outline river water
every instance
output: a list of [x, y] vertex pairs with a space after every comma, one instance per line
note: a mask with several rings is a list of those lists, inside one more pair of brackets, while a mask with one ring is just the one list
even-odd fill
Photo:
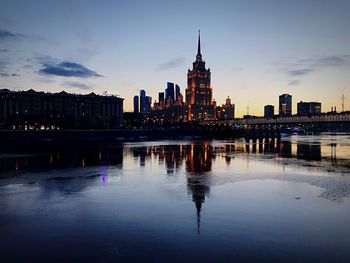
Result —
[[229, 141], [214, 140], [206, 141], [191, 140], [127, 143], [112, 145], [70, 147], [47, 149], [25, 149], [0, 153], [0, 246], [1, 262], [215, 262], [350, 262], [350, 134], [336, 134], [324, 133], [319, 135], [294, 135], [277, 140], [247, 141], [240, 139]]

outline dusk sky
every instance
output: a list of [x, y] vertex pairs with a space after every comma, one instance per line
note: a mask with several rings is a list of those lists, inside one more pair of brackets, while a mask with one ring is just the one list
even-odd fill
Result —
[[[301, 101], [322, 101], [322, 111], [329, 111], [331, 106], [341, 109], [341, 96], [343, 89], [346, 97], [350, 98], [350, 0], [260, 1], [144, 1], [78, 1], [33, 1], [0, 0], [0, 88], [8, 88], [12, 90], [23, 90], [34, 89], [39, 91], [85, 93], [94, 92], [101, 95], [105, 89], [110, 94], [116, 94], [124, 98], [124, 111], [132, 111], [132, 97], [143, 88], [155, 101], [159, 92], [165, 89], [167, 81], [178, 83], [183, 94], [186, 87], [187, 70], [191, 67], [196, 54], [198, 32], [200, 28], [203, 58], [212, 73], [213, 96], [220, 105], [228, 95], [236, 105], [236, 116], [241, 116], [249, 105], [251, 114], [262, 115], [264, 104], [273, 104], [277, 113], [278, 95], [288, 93], [293, 94], [293, 113], [296, 113], [296, 102]], [[350, 110], [350, 100], [346, 99], [346, 110]]]

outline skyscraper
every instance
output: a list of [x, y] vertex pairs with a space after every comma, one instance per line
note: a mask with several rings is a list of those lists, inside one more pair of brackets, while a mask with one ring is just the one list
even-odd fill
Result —
[[145, 111], [146, 113], [150, 112], [151, 108], [152, 101], [152, 97], [148, 96], [146, 96], [146, 100]]
[[139, 113], [139, 98], [136, 94], [133, 99], [134, 113]]
[[185, 93], [186, 101], [188, 105], [188, 120], [201, 120], [214, 118], [214, 108], [212, 105], [212, 90], [210, 86], [211, 74], [210, 69], [205, 69], [205, 63], [202, 59], [200, 37], [199, 33], [198, 40], [198, 47], [197, 51], [196, 60], [193, 64], [193, 68], [191, 71], [189, 68], [187, 75], [187, 88]]
[[164, 92], [159, 92], [158, 97], [158, 101], [159, 103], [163, 102], [164, 104]]
[[272, 105], [265, 105], [264, 108], [264, 117], [267, 118], [273, 118], [274, 116], [274, 106]]
[[205, 68], [205, 61], [202, 60], [201, 48], [200, 37], [199, 33], [198, 40], [198, 48], [195, 62], [193, 62], [193, 69], [188, 71], [187, 76], [188, 82], [187, 80], [186, 98], [186, 102], [191, 105], [211, 105], [212, 101], [212, 90], [210, 86], [211, 72]]
[[180, 88], [176, 83], [175, 88], [175, 100], [177, 103], [180, 93], [181, 95]]
[[165, 91], [166, 99], [165, 97], [166, 101], [168, 101], [170, 97], [170, 101], [171, 103], [169, 104], [173, 104], [175, 100], [174, 91], [174, 83], [168, 82], [167, 83], [167, 87]]
[[147, 103], [146, 98], [146, 94], [145, 90], [141, 90], [140, 93], [140, 113], [145, 113], [146, 111], [146, 105]]
[[279, 115], [282, 116], [291, 116], [292, 114], [292, 96], [288, 94], [283, 94], [279, 96]]

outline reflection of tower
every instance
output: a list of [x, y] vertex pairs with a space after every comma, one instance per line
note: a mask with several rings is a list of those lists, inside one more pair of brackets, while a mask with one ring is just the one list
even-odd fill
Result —
[[191, 145], [188, 149], [187, 147], [186, 162], [186, 169], [188, 173], [193, 174], [200, 174], [204, 172], [208, 172], [211, 171], [212, 160], [213, 156], [213, 147], [209, 145], [206, 144], [202, 145], [197, 145], [191, 144]]
[[168, 175], [173, 174], [181, 167], [185, 158], [187, 177], [187, 185], [188, 193], [192, 195], [192, 201], [195, 203], [197, 220], [198, 234], [200, 233], [200, 220], [202, 205], [205, 201], [205, 197], [209, 192], [209, 181], [210, 177], [206, 173], [211, 171], [213, 156], [213, 147], [206, 143], [199, 145], [169, 145], [160, 147], [156, 147], [151, 151], [146, 150], [145, 147], [133, 148], [132, 155], [140, 158], [140, 166], [144, 166], [146, 157], [152, 154], [158, 156], [160, 164], [164, 161]]
[[192, 199], [196, 206], [198, 234], [200, 234], [200, 216], [202, 205], [205, 201], [205, 197], [209, 192], [209, 183], [208, 181], [209, 177], [205, 173], [211, 171], [213, 151], [213, 147], [206, 144], [202, 145], [196, 145], [192, 144], [187, 150], [186, 157], [187, 183], [188, 190], [192, 195]]

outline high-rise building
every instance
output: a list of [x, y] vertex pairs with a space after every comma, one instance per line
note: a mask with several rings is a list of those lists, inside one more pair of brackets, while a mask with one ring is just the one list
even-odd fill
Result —
[[292, 96], [288, 94], [283, 94], [279, 96], [279, 115], [283, 117], [284, 116], [291, 116], [292, 114]]
[[212, 105], [212, 90], [210, 86], [211, 74], [210, 69], [205, 69], [205, 61], [202, 60], [201, 48], [200, 37], [199, 33], [198, 40], [198, 47], [197, 51], [196, 60], [193, 64], [193, 68], [191, 71], [189, 68], [187, 75], [187, 88], [185, 93], [186, 101], [189, 106], [189, 113], [188, 120], [193, 120], [206, 119], [214, 117], [214, 111]]
[[164, 102], [164, 98], [165, 100], [164, 95], [165, 95], [164, 92], [159, 92], [158, 97], [158, 101], [159, 103]]
[[140, 113], [145, 113], [146, 111], [146, 105], [147, 103], [146, 98], [146, 94], [145, 90], [141, 90], [140, 93]]
[[273, 118], [274, 116], [274, 106], [272, 105], [265, 105], [264, 108], [264, 117], [267, 118]]
[[133, 99], [134, 113], [139, 113], [139, 98], [136, 94]]
[[175, 101], [177, 102], [180, 95], [181, 95], [180, 88], [176, 83], [175, 88]]
[[319, 102], [305, 102], [301, 101], [297, 103], [297, 114], [300, 115], [304, 116], [311, 115], [320, 114], [321, 112], [321, 103]]
[[167, 87], [165, 91], [166, 98], [164, 98], [168, 101], [170, 97], [170, 102], [171, 106], [173, 104], [175, 100], [174, 87], [174, 83], [168, 82], [167, 83]]
[[198, 48], [196, 58], [196, 60], [193, 64], [193, 69], [188, 71], [187, 76], [188, 82], [187, 80], [186, 98], [186, 102], [191, 105], [211, 105], [212, 101], [212, 90], [210, 86], [211, 73], [210, 70], [205, 68], [205, 61], [202, 60], [201, 48], [200, 39], [200, 34], [198, 40]]
[[146, 102], [145, 111], [146, 113], [150, 112], [152, 103], [152, 97], [148, 96], [146, 96]]

